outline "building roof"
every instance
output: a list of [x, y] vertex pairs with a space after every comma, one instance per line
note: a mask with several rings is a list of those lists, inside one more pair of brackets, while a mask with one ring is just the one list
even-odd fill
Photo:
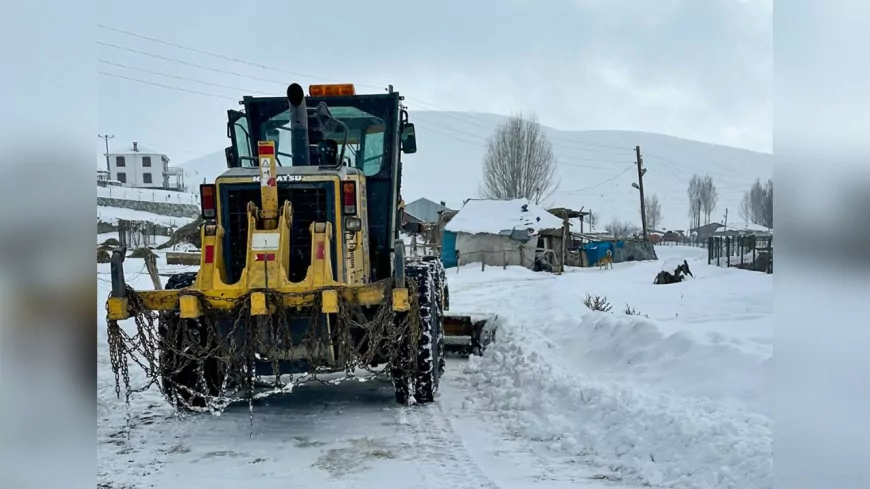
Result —
[[133, 144], [132, 142], [128, 143], [113, 145], [109, 153], [111, 155], [139, 154], [152, 155], [165, 155], [165, 153], [144, 145], [141, 143], [137, 142], [137, 147], [138, 151], [134, 151]]
[[516, 230], [532, 230], [535, 234], [542, 230], [562, 228], [562, 220], [527, 199], [499, 200], [470, 199], [465, 204], [445, 227], [446, 231], [474, 234], [500, 234], [505, 231]]
[[405, 212], [423, 222], [433, 223], [438, 221], [438, 211], [451, 210], [442, 205], [425, 198], [421, 198], [405, 205]]
[[711, 223], [699, 226], [700, 227], [692, 228], [688, 231], [693, 232], [703, 231], [706, 232], [711, 232], [723, 226], [723, 224], [716, 222], [711, 222]]

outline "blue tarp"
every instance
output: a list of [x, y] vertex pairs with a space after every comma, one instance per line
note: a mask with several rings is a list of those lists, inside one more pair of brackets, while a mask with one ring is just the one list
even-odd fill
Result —
[[443, 234], [443, 238], [441, 256], [442, 265], [446, 268], [456, 267], [458, 265], [456, 257], [456, 232], [444, 231]]
[[624, 242], [618, 239], [615, 243], [611, 241], [591, 242], [584, 245], [584, 248], [586, 252], [589, 266], [594, 266], [599, 260], [601, 258], [605, 256], [607, 250], [611, 250], [612, 254], [616, 255], [616, 249], [623, 247]]

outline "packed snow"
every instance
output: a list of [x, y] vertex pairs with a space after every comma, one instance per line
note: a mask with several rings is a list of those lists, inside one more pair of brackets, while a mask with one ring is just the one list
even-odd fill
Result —
[[[206, 415], [175, 417], [155, 387], [132, 398], [129, 413], [115, 396], [114, 377], [109, 366], [103, 305], [109, 290], [107, 265], [98, 265], [100, 333], [98, 339], [98, 482], [109, 487], [231, 487], [253, 483], [264, 489], [314, 485], [322, 487], [581, 488], [649, 487], [726, 489], [772, 489], [772, 275], [706, 265], [706, 250], [676, 246], [657, 248], [662, 261], [617, 263], [612, 270], [570, 269], [560, 276], [513, 268], [480, 268], [472, 265], [448, 271], [452, 311], [499, 314], [500, 324], [496, 342], [480, 357], [449, 360], [437, 404], [409, 407], [395, 406], [389, 381], [352, 382], [336, 386], [305, 385], [293, 393], [257, 403], [253, 412], [253, 439], [247, 406], [232, 407], [218, 418]], [[673, 285], [651, 284], [664, 261], [680, 262], [686, 258], [696, 279]], [[141, 260], [128, 259], [126, 273], [134, 288], [150, 288], [150, 278], [140, 269]], [[610, 312], [590, 311], [583, 303], [586, 294], [606, 297], [613, 307]], [[130, 368], [134, 387], [144, 382], [140, 369]], [[625, 315], [626, 304], [641, 315]]]

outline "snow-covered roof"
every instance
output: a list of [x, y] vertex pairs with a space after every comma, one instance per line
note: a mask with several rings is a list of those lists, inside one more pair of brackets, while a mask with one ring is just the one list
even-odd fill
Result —
[[[545, 209], [525, 199], [505, 200], [473, 200], [468, 201], [445, 227], [446, 231], [474, 234], [498, 234], [503, 231], [532, 229], [535, 233], [547, 229], [560, 229], [563, 224], [561, 219], [551, 214]], [[526, 205], [526, 211], [522, 210]]]
[[155, 148], [149, 147], [137, 142], [136, 149], [135, 151], [132, 143], [128, 143], [121, 145], [113, 145], [112, 150], [109, 154], [112, 155], [138, 154], [153, 155], [165, 155], [164, 152], [156, 150]]

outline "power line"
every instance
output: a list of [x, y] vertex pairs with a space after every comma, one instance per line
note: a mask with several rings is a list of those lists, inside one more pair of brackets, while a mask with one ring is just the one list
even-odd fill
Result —
[[143, 80], [101, 71], [98, 71], [98, 74], [105, 76], [127, 80], [174, 90], [223, 99], [237, 101], [235, 98], [209, 93], [186, 89]]
[[[154, 86], [195, 94], [237, 101], [237, 99], [217, 94], [202, 92], [140, 79], [100, 71], [99, 74], [106, 76], [133, 81]], [[486, 144], [476, 141], [465, 139], [465, 137], [475, 138], [486, 142], [486, 138], [454, 131], [464, 137], [459, 137], [443, 132], [434, 127], [449, 129], [445, 127], [427, 121], [420, 126], [439, 134], [452, 139], [479, 147], [486, 148]], [[594, 161], [618, 163], [618, 161], [566, 155], [563, 155], [558, 158], [560, 165], [598, 170], [608, 170], [606, 167], [573, 163], [570, 161], [577, 160]], [[168, 74], [159, 72], [131, 67], [121, 64], [99, 60], [108, 64], [121, 67], [154, 74], [221, 87], [235, 89], [237, 88]], [[434, 126], [429, 128], [430, 123]]]
[[[116, 78], [183, 92], [223, 99], [237, 101], [236, 98], [173, 86], [101, 71], [100, 75]], [[421, 126], [442, 136], [479, 147], [487, 147], [481, 141], [486, 141], [486, 138], [453, 130], [462, 137], [456, 136], [434, 128], [451, 129], [426, 120]], [[561, 155], [559, 159], [559, 164], [571, 167], [599, 170], [607, 170], [605, 167], [572, 163], [573, 160], [582, 160], [618, 163], [618, 160], [607, 160], [588, 157], [570, 156]], [[116, 66], [159, 75], [221, 87], [240, 90], [239, 88], [202, 81], [149, 70], [132, 67], [126, 65], [100, 60], [105, 63]], [[589, 190], [598, 187], [616, 179], [627, 171], [626, 170], [611, 178], [592, 186], [563, 192], [577, 192]], [[684, 181], [674, 176], [664, 173], [662, 175], [678, 182]], [[479, 141], [468, 140], [464, 138], [475, 138]], [[674, 170], [680, 171], [668, 165], [663, 165]], [[433, 127], [427, 125], [431, 123]]]
[[[287, 70], [203, 50], [105, 25], [99, 24], [99, 28], [192, 52], [275, 72], [290, 74], [309, 78], [336, 82], [340, 81], [330, 78]], [[285, 85], [284, 81], [263, 78], [211, 67], [106, 42], [96, 41], [101, 45], [142, 55], [214, 72], [222, 73], [263, 82]], [[600, 148], [626, 152], [628, 148], [600, 143], [593, 143], [583, 139], [563, 139], [551, 136], [551, 138], [564, 144], [553, 144], [558, 148], [596, 153], [600, 151], [589, 148]], [[442, 111], [442, 115], [456, 121], [491, 131], [497, 126], [480, 124], [472, 121], [470, 115], [465, 118], [455, 116], [445, 108], [419, 98], [406, 96], [405, 99]], [[431, 127], [429, 129], [446, 137], [469, 144], [481, 146], [481, 144], [467, 139], [486, 141], [486, 138], [458, 130], [450, 126], [440, 124], [430, 121], [425, 121], [433, 126], [458, 134], [463, 138], [448, 135]], [[143, 72], [225, 88], [240, 90], [239, 88], [186, 78], [174, 75], [121, 65], [100, 60], [103, 62]], [[215, 97], [228, 98], [223, 96], [179, 88], [111, 74], [103, 74], [171, 89]], [[571, 156], [559, 158], [563, 159], [618, 163], [618, 161], [591, 157]], [[658, 160], [674, 162], [663, 157], [648, 153], [649, 157]], [[683, 173], [683, 170], [670, 166], [663, 162], [663, 166], [669, 167], [676, 172]], [[743, 187], [727, 180], [723, 183], [737, 187]], [[360, 86], [381, 89], [373, 85], [357, 84]], [[721, 177], [726, 175], [716, 172], [707, 172]], [[605, 169], [587, 165], [585, 167], [596, 169]], [[264, 93], [259, 91], [243, 90], [253, 93]], [[568, 144], [578, 144], [586, 147], [566, 145]], [[665, 175], [670, 178], [678, 180], [675, 176]], [[630, 153], [624, 153], [627, 157]], [[579, 167], [584, 165], [573, 165]]]
[[98, 59], [98, 62], [114, 66], [137, 71], [176, 79], [185, 81], [189, 81], [202, 84], [244, 92], [255, 93], [267, 95], [263, 92], [236, 87], [199, 80], [183, 77], [166, 73], [139, 68], [113, 62], [101, 59]]
[[594, 185], [588, 187], [577, 189], [565, 191], [562, 191], [566, 193], [571, 193], [580, 192], [596, 188], [612, 181], [618, 178], [626, 173], [630, 170], [635, 169], [635, 164], [633, 163], [624, 170], [618, 174], [606, 180]]
[[[341, 83], [341, 81], [329, 78], [303, 73], [276, 68], [269, 66], [211, 52], [186, 46], [172, 42], [143, 35], [97, 23], [97, 27], [103, 29], [127, 35], [189, 51], [251, 66], [271, 71], [309, 78]], [[381, 89], [384, 87], [367, 86], [373, 88]]]
[[97, 41], [97, 44], [142, 55], [177, 63], [180, 64], [220, 73], [228, 74], [240, 77], [271, 83], [282, 85], [286, 82], [246, 75], [235, 72], [205, 66], [177, 59], [143, 51], [125, 47], [101, 41]]
[[[154, 42], [192, 52], [271, 71], [334, 82], [341, 82], [340, 80], [282, 69], [259, 63], [252, 62], [233, 57], [211, 52], [156, 38], [101, 24], [97, 24], [99, 28]], [[203, 66], [163, 56], [98, 41], [99, 44], [140, 54], [200, 68], [249, 78], [271, 83], [286, 84], [279, 81], [250, 76]], [[405, 96], [405, 99], [445, 112], [444, 116], [460, 122], [490, 131], [496, 127], [490, 124], [484, 125], [471, 122], [471, 116], [465, 119], [451, 115], [449, 110], [435, 104], [416, 97]], [[561, 142], [583, 144], [587, 146], [628, 151], [626, 148], [581, 140], [565, 139]], [[356, 85], [382, 90], [384, 87], [362, 84]], [[571, 149], [591, 151], [585, 148], [576, 147]], [[626, 157], [631, 153], [625, 153]], [[560, 138], [551, 138], [557, 140]]]
[[[104, 42], [102, 41], [97, 41], [98, 44], [134, 53], [180, 64], [214, 72], [222, 73], [249, 79], [282, 85], [286, 84], [284, 82], [275, 80], [268, 79], [202, 65], [148, 52]], [[258, 91], [248, 90], [181, 77], [164, 73], [141, 69], [107, 61], [101, 60], [102, 62], [140, 71], [148, 72], [162, 76], [166, 76], [178, 79], [191, 81], [230, 89], [246, 91], [253, 93], [265, 94], [264, 92]], [[431, 124], [446, 130], [453, 132], [469, 138], [486, 141], [486, 138], [473, 134], [463, 132], [451, 127], [438, 124], [430, 121], [425, 121]], [[554, 146], [573, 150], [582, 148], [563, 146], [565, 145], [554, 145]], [[448, 113], [443, 115], [459, 120]], [[588, 161], [607, 161], [599, 159], [591, 159]], [[581, 157], [573, 157], [577, 159], [585, 159]]]

